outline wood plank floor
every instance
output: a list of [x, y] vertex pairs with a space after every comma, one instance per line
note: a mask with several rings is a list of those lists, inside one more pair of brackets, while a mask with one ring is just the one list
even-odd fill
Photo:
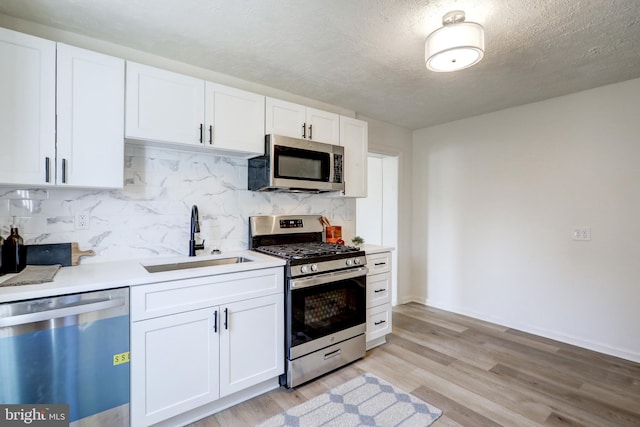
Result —
[[443, 410], [443, 415], [433, 427], [463, 426], [640, 426], [640, 364], [583, 349], [485, 322], [417, 304], [412, 303], [396, 307], [393, 316], [393, 333], [387, 337], [387, 344], [370, 350], [363, 359], [293, 390], [277, 389], [195, 423], [190, 427], [252, 426], [366, 372], [372, 373]]

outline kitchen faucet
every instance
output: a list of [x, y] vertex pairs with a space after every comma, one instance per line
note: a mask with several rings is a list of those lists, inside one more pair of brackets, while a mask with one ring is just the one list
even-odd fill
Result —
[[190, 235], [189, 248], [189, 256], [196, 256], [196, 250], [204, 250], [204, 240], [199, 244], [196, 243], [195, 238], [195, 233], [200, 233], [200, 228], [198, 210], [197, 206], [193, 204], [191, 211]]

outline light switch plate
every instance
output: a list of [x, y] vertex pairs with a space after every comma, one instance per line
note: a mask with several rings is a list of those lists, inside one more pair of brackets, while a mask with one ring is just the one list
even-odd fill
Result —
[[591, 231], [590, 227], [575, 227], [573, 233], [573, 240], [580, 241], [590, 241], [591, 239]]

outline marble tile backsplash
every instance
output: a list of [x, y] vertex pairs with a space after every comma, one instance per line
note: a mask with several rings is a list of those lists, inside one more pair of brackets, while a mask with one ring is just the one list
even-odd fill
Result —
[[[343, 235], [348, 235], [355, 227], [355, 199], [325, 195], [251, 192], [247, 190], [247, 160], [147, 146], [127, 144], [125, 149], [124, 188], [119, 190], [106, 190], [51, 188], [32, 188], [26, 189], [0, 188], [0, 235], [7, 238], [13, 217], [26, 244], [78, 242], [81, 250], [94, 249], [96, 256], [82, 258], [82, 263], [179, 255], [188, 255], [189, 225], [191, 206], [195, 204], [199, 208], [201, 229], [200, 238], [205, 240], [205, 250], [200, 254], [209, 254], [214, 247], [224, 251], [248, 249], [248, 217], [254, 215], [289, 214], [313, 214], [326, 215], [335, 223], [343, 226]], [[76, 226], [76, 214], [86, 214], [89, 218], [89, 230], [79, 230]]]

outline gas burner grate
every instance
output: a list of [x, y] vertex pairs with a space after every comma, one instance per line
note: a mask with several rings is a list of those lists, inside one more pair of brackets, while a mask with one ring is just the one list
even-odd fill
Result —
[[360, 251], [359, 249], [354, 247], [342, 245], [314, 242], [309, 243], [289, 244], [262, 246], [255, 248], [255, 250], [272, 255], [287, 259], [300, 259], [323, 256], [327, 256], [339, 254], [348, 254]]

